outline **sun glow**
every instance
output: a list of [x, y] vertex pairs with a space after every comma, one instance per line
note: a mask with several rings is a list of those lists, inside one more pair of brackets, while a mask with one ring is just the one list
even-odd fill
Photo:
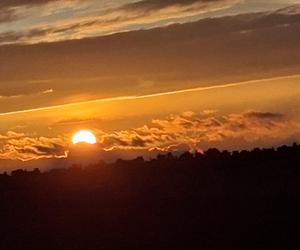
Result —
[[96, 144], [96, 139], [95, 135], [91, 132], [86, 130], [81, 130], [73, 135], [72, 142], [74, 144], [83, 143], [92, 144]]

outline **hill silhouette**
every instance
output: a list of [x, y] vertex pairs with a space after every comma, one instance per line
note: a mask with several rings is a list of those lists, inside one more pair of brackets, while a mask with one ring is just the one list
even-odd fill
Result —
[[178, 157], [171, 154], [161, 155], [149, 161], [139, 158], [129, 161], [119, 160], [112, 164], [101, 163], [86, 167], [76, 166], [66, 169], [55, 169], [42, 173], [37, 168], [33, 171], [16, 170], [9, 175], [5, 173], [0, 175], [0, 210], [1, 232], [0, 249], [300, 249], [300, 166], [300, 145], [295, 144], [291, 146], [283, 146], [276, 149], [255, 149], [251, 151], [231, 152], [211, 149], [203, 153], [192, 154], [187, 152]]

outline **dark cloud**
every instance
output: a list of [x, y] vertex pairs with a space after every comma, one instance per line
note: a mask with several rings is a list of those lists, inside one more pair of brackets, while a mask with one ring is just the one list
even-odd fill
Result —
[[8, 8], [22, 6], [30, 5], [34, 5], [45, 4], [51, 2], [60, 1], [58, 0], [1, 0], [0, 4], [0, 8]]
[[71, 126], [78, 125], [87, 124], [98, 123], [102, 121], [102, 119], [98, 118], [88, 118], [84, 119], [74, 118], [75, 119], [71, 119], [61, 120], [53, 124], [53, 126], [66, 126], [73, 125]]
[[[0, 8], [0, 24], [3, 23], [15, 20], [17, 19], [17, 16], [16, 16], [14, 11], [10, 9], [5, 10], [1, 10]], [[0, 44], [1, 42], [1, 36], [3, 36], [2, 34], [0, 37]]]
[[[24, 36], [20, 33], [14, 32], [5, 32], [0, 34], [0, 44], [12, 43], [10, 42], [12, 41], [18, 41]], [[6, 20], [2, 19], [3, 22]]]
[[149, 12], [162, 10], [163, 9], [173, 7], [180, 7], [189, 6], [192, 8], [193, 5], [197, 4], [201, 4], [217, 2], [224, 2], [224, 0], [142, 0], [144, 1], [140, 1], [124, 6], [122, 9], [129, 11], [137, 11], [145, 13], [145, 14]]
[[250, 111], [246, 113], [245, 112], [245, 116], [250, 118], [267, 119], [282, 119], [284, 116], [283, 115], [279, 113], [263, 112]]

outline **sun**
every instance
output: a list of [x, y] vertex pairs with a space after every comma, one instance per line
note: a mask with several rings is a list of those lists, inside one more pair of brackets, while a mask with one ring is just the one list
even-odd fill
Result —
[[83, 143], [92, 144], [96, 144], [97, 141], [95, 136], [91, 131], [85, 130], [81, 130], [74, 134], [72, 138], [72, 143], [74, 144]]

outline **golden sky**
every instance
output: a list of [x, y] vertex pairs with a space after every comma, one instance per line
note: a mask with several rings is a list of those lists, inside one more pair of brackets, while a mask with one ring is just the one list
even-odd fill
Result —
[[130, 0], [108, 1], [87, 0], [83, 1], [17, 0], [0, 2], [0, 157], [4, 170], [20, 164], [35, 165], [34, 160], [61, 161], [70, 160], [79, 150], [71, 144], [71, 136], [80, 129], [88, 129], [94, 131], [98, 142], [90, 151], [94, 157], [112, 160], [120, 157], [151, 156], [160, 152], [192, 150], [204, 150], [210, 147], [234, 150], [256, 147], [274, 146], [299, 141], [300, 123], [299, 115], [300, 79], [300, 28], [299, 1], [178, 0], [158, 1], [154, 0], [134, 1]]

